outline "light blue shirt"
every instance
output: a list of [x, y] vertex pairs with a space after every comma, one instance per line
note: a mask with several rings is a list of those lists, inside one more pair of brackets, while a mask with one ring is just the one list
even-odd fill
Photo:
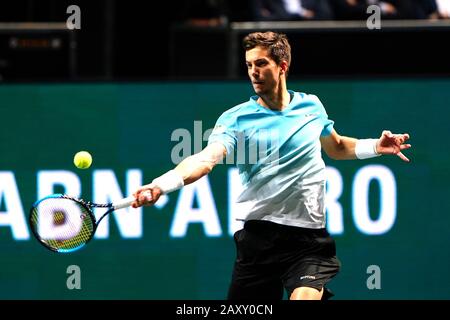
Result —
[[219, 117], [207, 143], [221, 142], [227, 150], [227, 163], [232, 162], [237, 165], [244, 189], [237, 202], [245, 203], [246, 212], [241, 213], [245, 220], [265, 220], [287, 225], [318, 229], [325, 227], [325, 166], [321, 153], [320, 137], [331, 134], [334, 122], [330, 120], [322, 104], [317, 96], [288, 90], [291, 96], [291, 101], [287, 107], [281, 111], [270, 110], [256, 103], [258, 96], [252, 96], [248, 101], [226, 111]]

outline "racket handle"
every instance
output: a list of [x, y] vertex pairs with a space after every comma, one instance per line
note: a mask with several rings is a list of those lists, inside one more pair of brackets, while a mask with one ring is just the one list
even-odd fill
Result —
[[133, 196], [128, 196], [130, 197], [125, 198], [114, 203], [113, 202], [113, 207], [115, 210], [125, 208], [131, 206], [131, 204], [137, 199]]

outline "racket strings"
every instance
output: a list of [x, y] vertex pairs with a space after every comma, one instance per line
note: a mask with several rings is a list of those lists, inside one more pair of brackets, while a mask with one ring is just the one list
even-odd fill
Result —
[[44, 244], [51, 249], [57, 251], [71, 251], [83, 246], [86, 242], [90, 240], [95, 230], [95, 223], [92, 218], [90, 211], [86, 206], [72, 199], [64, 197], [47, 198], [40, 202], [32, 209], [30, 221], [34, 231], [40, 240]]

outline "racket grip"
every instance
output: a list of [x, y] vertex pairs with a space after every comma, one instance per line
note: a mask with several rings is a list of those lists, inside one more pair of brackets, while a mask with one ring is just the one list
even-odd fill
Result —
[[131, 206], [131, 204], [137, 199], [133, 196], [130, 196], [128, 197], [118, 201], [113, 204], [113, 207], [115, 210], [125, 208]]

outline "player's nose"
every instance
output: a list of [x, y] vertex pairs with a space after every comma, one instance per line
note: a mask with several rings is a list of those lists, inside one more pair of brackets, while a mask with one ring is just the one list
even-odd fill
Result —
[[252, 66], [250, 70], [250, 75], [254, 78], [258, 76], [259, 76], [259, 72], [256, 66]]

